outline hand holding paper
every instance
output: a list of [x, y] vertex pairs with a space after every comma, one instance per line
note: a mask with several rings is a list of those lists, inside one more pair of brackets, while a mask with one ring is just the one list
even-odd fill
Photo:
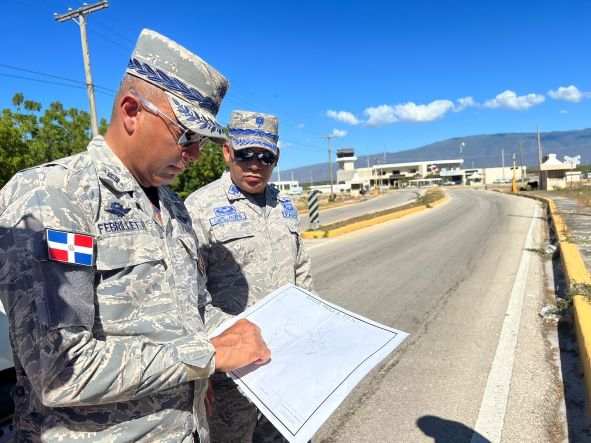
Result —
[[267, 346], [261, 335], [260, 327], [245, 319], [240, 319], [233, 324], [219, 335], [210, 339], [216, 350], [216, 369], [221, 371], [226, 372], [240, 368], [252, 363], [255, 364], [262, 364], [268, 361], [271, 355], [271, 351]]

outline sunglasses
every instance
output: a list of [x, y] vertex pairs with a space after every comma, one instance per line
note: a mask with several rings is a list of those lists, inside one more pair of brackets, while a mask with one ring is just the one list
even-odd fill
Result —
[[138, 93], [132, 88], [130, 88], [130, 92], [144, 107], [147, 110], [153, 114], [163, 117], [169, 122], [174, 125], [182, 132], [178, 139], [177, 144], [182, 148], [186, 148], [195, 143], [197, 143], [200, 150], [206, 145], [209, 140], [208, 138], [195, 133], [188, 128], [174, 120], [158, 108], [158, 107]]
[[251, 150], [244, 149], [234, 151], [234, 158], [239, 162], [245, 162], [252, 161], [255, 157], [261, 165], [268, 166], [275, 164], [277, 159], [277, 156], [268, 151], [255, 152]]

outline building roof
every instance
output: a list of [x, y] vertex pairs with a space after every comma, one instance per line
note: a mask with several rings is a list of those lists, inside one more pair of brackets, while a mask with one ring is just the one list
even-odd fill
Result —
[[556, 154], [548, 154], [548, 159], [541, 164], [540, 169], [544, 171], [553, 170], [566, 170], [571, 169], [570, 165], [566, 164], [562, 162], [556, 158]]
[[463, 164], [464, 159], [452, 159], [450, 160], [435, 160], [411, 162], [387, 164], [373, 165], [373, 168], [379, 168], [377, 169], [386, 168], [394, 168], [411, 166], [428, 165], [434, 164], [438, 165], [457, 164]]

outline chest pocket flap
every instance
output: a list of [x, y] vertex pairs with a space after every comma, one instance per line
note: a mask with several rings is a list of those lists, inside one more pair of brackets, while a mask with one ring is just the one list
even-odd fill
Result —
[[239, 222], [232, 222], [223, 224], [215, 225], [211, 229], [213, 240], [218, 243], [225, 243], [243, 238], [254, 237], [254, 228], [249, 223]]
[[164, 258], [163, 246], [155, 240], [153, 236], [147, 233], [139, 232], [132, 234], [106, 236], [96, 238], [96, 266], [97, 270], [110, 270], [133, 266], [145, 263], [159, 261]]

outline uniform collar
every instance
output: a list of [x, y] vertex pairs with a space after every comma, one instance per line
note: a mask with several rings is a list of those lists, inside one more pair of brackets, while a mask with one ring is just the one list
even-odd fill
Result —
[[138, 183], [118, 157], [113, 152], [102, 136], [97, 136], [89, 143], [88, 150], [91, 158], [96, 166], [98, 175], [101, 180], [110, 187], [115, 190], [122, 193], [133, 191], [142, 191]]
[[[247, 199], [243, 192], [233, 183], [231, 179], [231, 175], [229, 171], [225, 171], [222, 175], [221, 179], [222, 187], [227, 197], [229, 202], [242, 199]], [[265, 188], [265, 192], [267, 203], [270, 201], [276, 200], [279, 193], [279, 190], [268, 185]]]

